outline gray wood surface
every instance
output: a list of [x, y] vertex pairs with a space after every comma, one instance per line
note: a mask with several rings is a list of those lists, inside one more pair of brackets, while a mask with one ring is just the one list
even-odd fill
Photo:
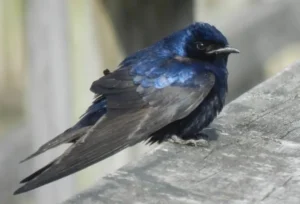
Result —
[[78, 204], [123, 203], [134, 204], [147, 203], [151, 204], [164, 203], [178, 204], [183, 203], [193, 204], [228, 203], [232, 204], [243, 203], [260, 203], [273, 204], [277, 203], [300, 204], [300, 198], [300, 85], [300, 61], [271, 79], [257, 86], [229, 104], [214, 122], [209, 131], [210, 139], [210, 148], [184, 146], [165, 143], [139, 160], [132, 163], [99, 181], [97, 185], [81, 193], [67, 201], [63, 204]]

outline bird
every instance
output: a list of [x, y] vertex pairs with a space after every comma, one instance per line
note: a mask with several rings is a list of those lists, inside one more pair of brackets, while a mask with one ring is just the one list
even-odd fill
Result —
[[70, 128], [40, 147], [37, 151], [22, 161], [23, 162], [64, 143], [71, 143], [70, 147], [61, 155], [42, 168], [38, 170], [21, 181], [22, 186], [13, 193], [20, 194], [37, 188], [79, 171], [120, 151], [143, 141], [147, 141], [150, 144], [163, 142], [175, 136], [174, 142], [181, 143], [195, 142], [206, 137], [202, 130], [209, 125], [223, 108], [228, 88], [227, 83], [228, 77], [227, 64], [229, 53], [239, 53], [238, 49], [230, 47], [226, 37], [213, 25], [203, 22], [195, 22], [165, 37], [151, 45], [132, 54], [125, 58], [114, 71], [106, 69], [103, 76], [93, 82], [90, 89], [95, 95], [94, 101], [80, 118], [78, 122]]

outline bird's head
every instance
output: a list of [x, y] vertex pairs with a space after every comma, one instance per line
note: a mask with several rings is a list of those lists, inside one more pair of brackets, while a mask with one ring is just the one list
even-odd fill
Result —
[[230, 47], [226, 38], [218, 29], [211, 25], [207, 23], [193, 23], [184, 29], [177, 32], [167, 38], [165, 42], [172, 47], [172, 50], [176, 50], [176, 54], [183, 57], [187, 57], [206, 61], [209, 60], [213, 61], [216, 59], [224, 58], [227, 62], [228, 55], [232, 53], [239, 53], [239, 50]]

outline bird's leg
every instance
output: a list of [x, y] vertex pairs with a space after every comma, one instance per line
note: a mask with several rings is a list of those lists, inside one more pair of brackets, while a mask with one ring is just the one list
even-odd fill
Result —
[[170, 142], [185, 145], [196, 146], [208, 147], [209, 145], [208, 138], [210, 138], [206, 134], [201, 132], [193, 135], [187, 138], [183, 138], [176, 136], [178, 135], [173, 135], [169, 140]]

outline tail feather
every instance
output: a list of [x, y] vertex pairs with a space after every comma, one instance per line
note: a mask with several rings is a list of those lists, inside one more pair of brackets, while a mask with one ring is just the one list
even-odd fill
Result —
[[32, 180], [38, 176], [52, 166], [55, 161], [55, 160], [53, 161], [47, 165], [35, 172], [27, 177], [20, 181], [20, 183], [24, 183], [28, 182]]
[[[52, 162], [21, 181], [25, 184], [15, 191], [14, 194], [18, 194], [29, 191], [46, 184], [81, 170], [118, 152], [129, 146], [133, 145], [146, 138], [137, 135], [136, 136], [138, 124], [142, 121], [145, 116], [145, 111], [139, 111], [136, 113], [128, 113], [128, 117], [125, 115], [112, 120], [104, 120], [100, 121], [92, 128], [88, 131], [84, 137], [82, 137], [66, 150], [62, 155]], [[126, 129], [120, 128], [115, 127], [126, 127]], [[149, 134], [141, 134], [146, 136]], [[129, 138], [130, 135], [134, 138]]]
[[22, 163], [30, 159], [39, 155], [48, 150], [56, 147], [64, 143], [75, 141], [79, 138], [86, 134], [86, 133], [90, 127], [90, 126], [73, 131], [68, 131], [68, 130], [54, 138], [40, 147], [37, 151], [32, 154], [20, 162], [21, 163]]

